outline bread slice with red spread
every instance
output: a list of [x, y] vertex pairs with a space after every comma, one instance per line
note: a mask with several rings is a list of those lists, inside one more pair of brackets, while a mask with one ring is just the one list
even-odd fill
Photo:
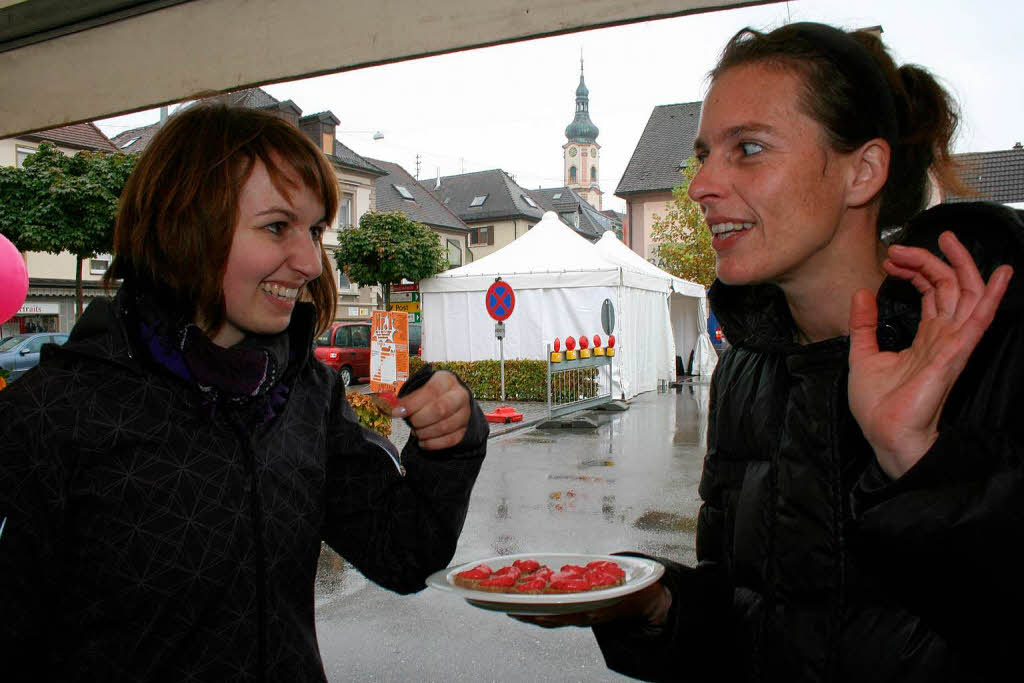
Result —
[[485, 564], [480, 564], [456, 574], [453, 580], [456, 586], [488, 592], [531, 594], [561, 594], [594, 591], [624, 585], [626, 576], [625, 571], [615, 562], [607, 560], [596, 560], [584, 566], [574, 565], [564, 565], [556, 572], [533, 559], [520, 559], [495, 571]]

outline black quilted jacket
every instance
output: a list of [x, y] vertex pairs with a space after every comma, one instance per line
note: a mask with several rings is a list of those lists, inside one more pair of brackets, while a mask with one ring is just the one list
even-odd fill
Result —
[[[276, 420], [251, 430], [242, 414], [222, 405], [213, 410], [198, 390], [146, 363], [127, 331], [120, 304], [100, 300], [91, 305], [64, 347], [48, 347], [40, 366], [0, 393], [0, 680], [109, 681], [324, 681], [315, 630], [313, 588], [321, 538], [370, 579], [401, 594], [421, 590], [427, 574], [447, 565], [454, 553], [486, 446], [487, 424], [476, 405], [464, 443], [447, 451], [423, 453], [411, 437], [397, 468], [395, 447], [359, 426], [336, 375], [305, 353], [289, 369], [294, 379], [286, 406]], [[292, 349], [311, 349], [312, 309], [300, 303], [290, 329]]]
[[[665, 629], [612, 626], [594, 629], [609, 665], [630, 675], [655, 680], [828, 682], [987, 681], [1020, 680], [1017, 652], [1024, 641], [1024, 325], [1024, 224], [1021, 213], [992, 204], [943, 205], [922, 214], [908, 227], [905, 243], [936, 248], [939, 231], [952, 228], [973, 254], [985, 279], [1000, 262], [1014, 265], [1017, 271], [997, 316], [952, 391], [942, 414], [939, 440], [917, 465], [895, 482], [884, 476], [850, 412], [846, 395], [848, 338], [839, 338], [805, 346], [793, 344], [793, 323], [779, 289], [772, 287], [713, 287], [711, 303], [733, 347], [717, 368], [712, 384], [708, 450], [702, 479], [696, 569], [670, 563], [664, 582], [673, 593], [673, 607]], [[888, 279], [879, 291], [879, 343], [887, 350], [906, 348], [916, 332], [920, 295], [906, 283]]]

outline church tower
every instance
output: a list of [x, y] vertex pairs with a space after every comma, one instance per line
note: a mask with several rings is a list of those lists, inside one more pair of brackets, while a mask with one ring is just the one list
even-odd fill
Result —
[[583, 70], [583, 60], [581, 55], [580, 65], [581, 69], [579, 84], [576, 90], [576, 104], [575, 117], [565, 130], [567, 141], [563, 146], [564, 185], [574, 190], [598, 210], [602, 210], [602, 194], [599, 184], [600, 172], [599, 147], [596, 141], [599, 131], [589, 117], [589, 91], [585, 84]]

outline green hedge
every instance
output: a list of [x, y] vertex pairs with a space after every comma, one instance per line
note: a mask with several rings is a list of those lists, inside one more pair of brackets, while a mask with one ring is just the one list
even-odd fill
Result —
[[[545, 383], [547, 364], [545, 360], [505, 360], [505, 401], [520, 401], [547, 402]], [[471, 389], [476, 399], [494, 401], [501, 400], [501, 365], [499, 361], [488, 360], [471, 362], [465, 361], [433, 362], [432, 366], [437, 370], [448, 370], [459, 376]], [[579, 394], [576, 398], [588, 398], [596, 395], [598, 389], [596, 379], [598, 372], [595, 367], [582, 370], [585, 379], [570, 390]], [[569, 387], [556, 390], [552, 398], [558, 404], [572, 399]], [[420, 357], [410, 357], [410, 375], [419, 370], [424, 364]]]

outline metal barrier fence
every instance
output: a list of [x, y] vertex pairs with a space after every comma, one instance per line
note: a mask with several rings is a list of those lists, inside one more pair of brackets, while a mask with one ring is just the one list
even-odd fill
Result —
[[547, 344], [547, 389], [549, 418], [558, 416], [612, 402], [612, 368], [613, 356], [602, 355], [563, 361], [556, 363], [551, 362], [552, 347]]

